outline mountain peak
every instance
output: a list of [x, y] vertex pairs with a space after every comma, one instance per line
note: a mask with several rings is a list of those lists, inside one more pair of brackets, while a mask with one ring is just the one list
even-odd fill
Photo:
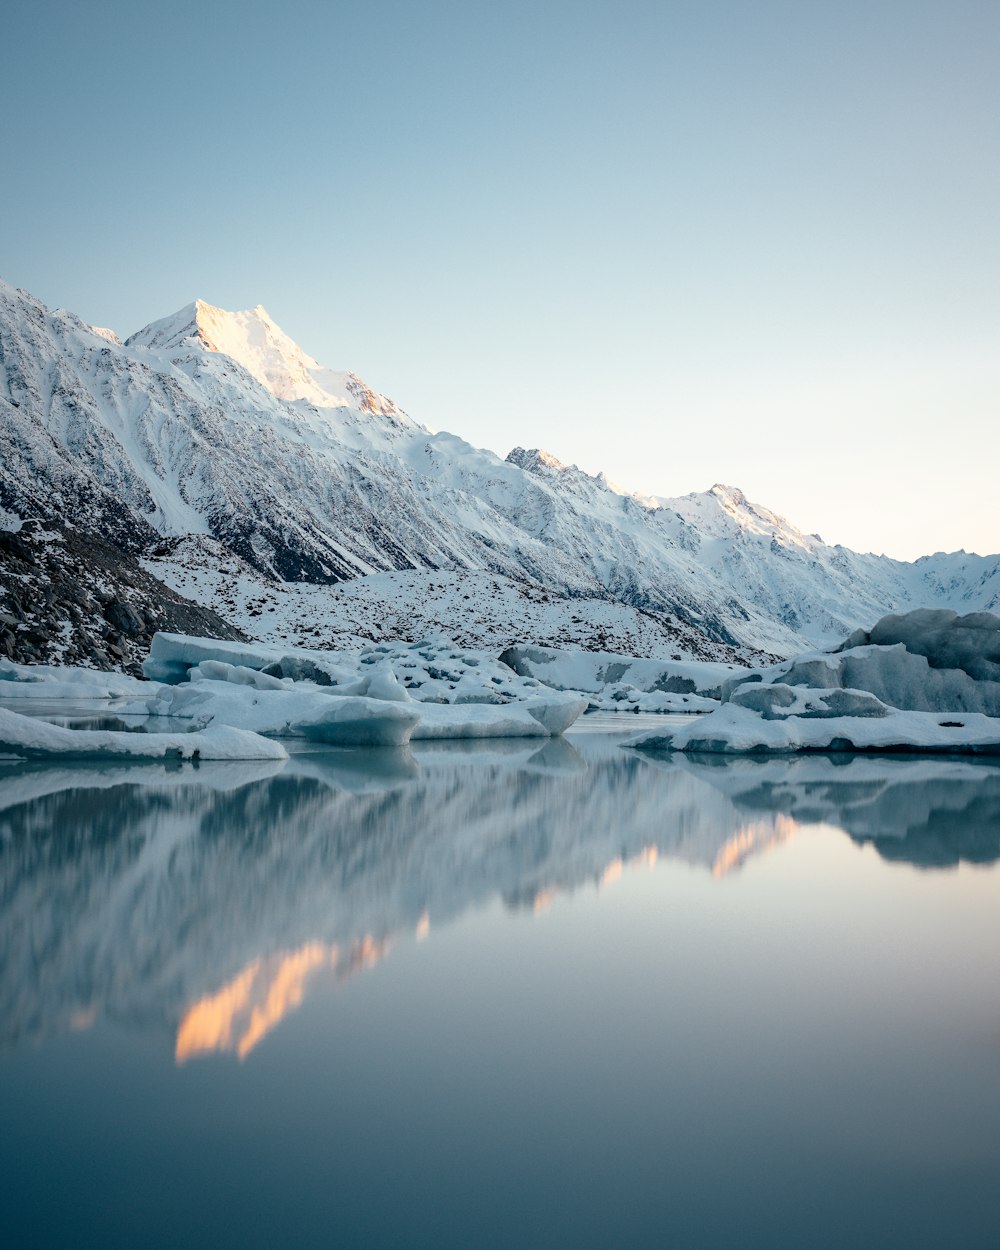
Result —
[[537, 448], [527, 449], [517, 446], [506, 457], [507, 462], [514, 464], [527, 471], [537, 473], [546, 470], [562, 472], [571, 467], [558, 460], [555, 456], [543, 449]]
[[747, 508], [752, 506], [742, 490], [737, 487], [721, 483], [716, 483], [710, 489], [709, 494], [716, 497], [721, 503], [730, 505], [737, 508]]
[[389, 417], [400, 424], [412, 424], [406, 414], [391, 400], [368, 387], [356, 374], [328, 369], [309, 355], [275, 323], [262, 304], [243, 311], [229, 311], [197, 299], [171, 316], [152, 323], [125, 340], [127, 345], [168, 352], [194, 347], [224, 355], [236, 361], [277, 398], [289, 402], [304, 401], [320, 408], [353, 408], [363, 412]]

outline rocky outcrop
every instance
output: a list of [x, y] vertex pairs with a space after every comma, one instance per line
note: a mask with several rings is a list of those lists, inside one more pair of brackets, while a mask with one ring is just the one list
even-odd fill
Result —
[[138, 559], [115, 544], [68, 527], [28, 521], [17, 532], [0, 530], [0, 655], [19, 663], [67, 663], [141, 674], [141, 664], [157, 631], [184, 632], [224, 639], [241, 639], [245, 636], [216, 613], [182, 598], [139, 566]]

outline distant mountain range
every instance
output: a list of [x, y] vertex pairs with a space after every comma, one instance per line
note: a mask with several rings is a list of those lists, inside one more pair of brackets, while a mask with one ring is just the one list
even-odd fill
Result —
[[[0, 282], [0, 528], [15, 529], [28, 517], [93, 535], [142, 560], [145, 570], [248, 633], [294, 634], [320, 645], [357, 636], [438, 627], [488, 645], [523, 639], [661, 654], [757, 657], [827, 644], [893, 610], [942, 605], [966, 612], [1000, 607], [1000, 556], [937, 553], [908, 563], [828, 545], [724, 485], [670, 500], [633, 496], [538, 449], [515, 448], [504, 460], [449, 433], [432, 433], [352, 373], [326, 369], [286, 336], [261, 307], [232, 314], [199, 301], [124, 340]], [[512, 615], [496, 606], [507, 601], [526, 607]]]

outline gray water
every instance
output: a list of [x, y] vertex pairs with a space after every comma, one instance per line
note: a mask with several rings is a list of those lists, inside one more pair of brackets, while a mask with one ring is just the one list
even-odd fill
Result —
[[622, 749], [605, 723], [591, 720], [563, 741], [423, 745], [411, 752], [304, 750], [284, 764], [0, 766], [0, 1244], [13, 1247], [469, 1247], [491, 1246], [990, 1247], [1000, 1246], [1000, 770], [997, 763], [818, 757], [726, 763], [647, 758]]

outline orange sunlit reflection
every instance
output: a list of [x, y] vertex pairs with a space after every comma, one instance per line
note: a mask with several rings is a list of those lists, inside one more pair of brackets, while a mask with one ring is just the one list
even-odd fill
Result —
[[800, 826], [794, 819], [778, 812], [774, 817], [741, 825], [719, 850], [712, 866], [712, 877], [719, 878], [740, 867], [751, 854], [769, 851], [793, 838], [798, 832]]
[[175, 1045], [175, 1059], [181, 1064], [196, 1055], [212, 1052], [233, 1053], [241, 1060], [289, 1013], [301, 1005], [309, 981], [322, 970], [328, 971], [340, 982], [378, 962], [388, 950], [389, 942], [366, 936], [343, 953], [338, 946], [312, 942], [294, 951], [262, 959], [256, 959], [216, 993], [205, 996], [190, 1007], [180, 1022]]
[[[652, 870], [659, 860], [659, 849], [654, 845], [648, 845], [626, 860], [619, 856], [610, 861], [596, 876], [595, 883], [599, 890], [620, 880], [626, 868]], [[574, 892], [571, 888], [547, 887], [537, 891], [532, 899], [532, 911], [537, 915], [549, 908], [557, 897], [562, 894]]]

